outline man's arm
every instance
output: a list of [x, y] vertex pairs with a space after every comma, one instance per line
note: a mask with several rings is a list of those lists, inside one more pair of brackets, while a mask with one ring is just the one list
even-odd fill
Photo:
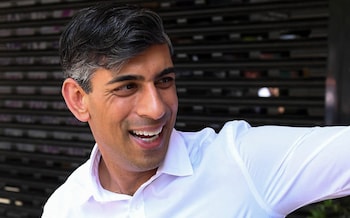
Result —
[[250, 128], [240, 139], [237, 149], [245, 165], [253, 183], [263, 199], [269, 205], [271, 205], [271, 209], [281, 214], [287, 214], [307, 204], [326, 199], [350, 195], [350, 127], [298, 128], [270, 126]]

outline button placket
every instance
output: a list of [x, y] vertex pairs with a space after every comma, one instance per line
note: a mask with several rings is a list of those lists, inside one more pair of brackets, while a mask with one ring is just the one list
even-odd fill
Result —
[[130, 218], [143, 218], [145, 217], [144, 212], [144, 203], [142, 195], [137, 195], [139, 196], [134, 196], [134, 197], [130, 205]]

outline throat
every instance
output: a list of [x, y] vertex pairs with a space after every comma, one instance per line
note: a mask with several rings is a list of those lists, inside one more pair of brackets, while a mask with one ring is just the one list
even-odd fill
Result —
[[99, 164], [99, 180], [101, 185], [104, 189], [115, 193], [133, 196], [140, 186], [150, 179], [156, 172], [157, 169], [145, 172], [129, 172], [125, 171], [122, 173], [114, 166], [110, 166], [106, 163], [102, 157]]

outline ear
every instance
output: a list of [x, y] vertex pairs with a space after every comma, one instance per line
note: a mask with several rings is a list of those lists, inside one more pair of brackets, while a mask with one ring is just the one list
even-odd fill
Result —
[[74, 115], [77, 119], [83, 122], [87, 122], [89, 119], [89, 114], [88, 109], [86, 103], [87, 94], [75, 80], [71, 78], [67, 78], [63, 83], [62, 88], [62, 94], [69, 109]]

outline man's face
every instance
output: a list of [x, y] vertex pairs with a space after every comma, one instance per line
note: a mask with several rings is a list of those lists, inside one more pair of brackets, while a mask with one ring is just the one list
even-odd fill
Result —
[[84, 100], [89, 112], [89, 124], [95, 139], [101, 152], [105, 162], [123, 170], [134, 172], [142, 172], [157, 168], [164, 158], [167, 150], [170, 136], [175, 123], [178, 104], [175, 82], [175, 75], [172, 62], [167, 45], [155, 45], [145, 51], [125, 64], [120, 71], [114, 73], [105, 69], [100, 69], [96, 71], [91, 81], [92, 87], [92, 92], [87, 95]]

